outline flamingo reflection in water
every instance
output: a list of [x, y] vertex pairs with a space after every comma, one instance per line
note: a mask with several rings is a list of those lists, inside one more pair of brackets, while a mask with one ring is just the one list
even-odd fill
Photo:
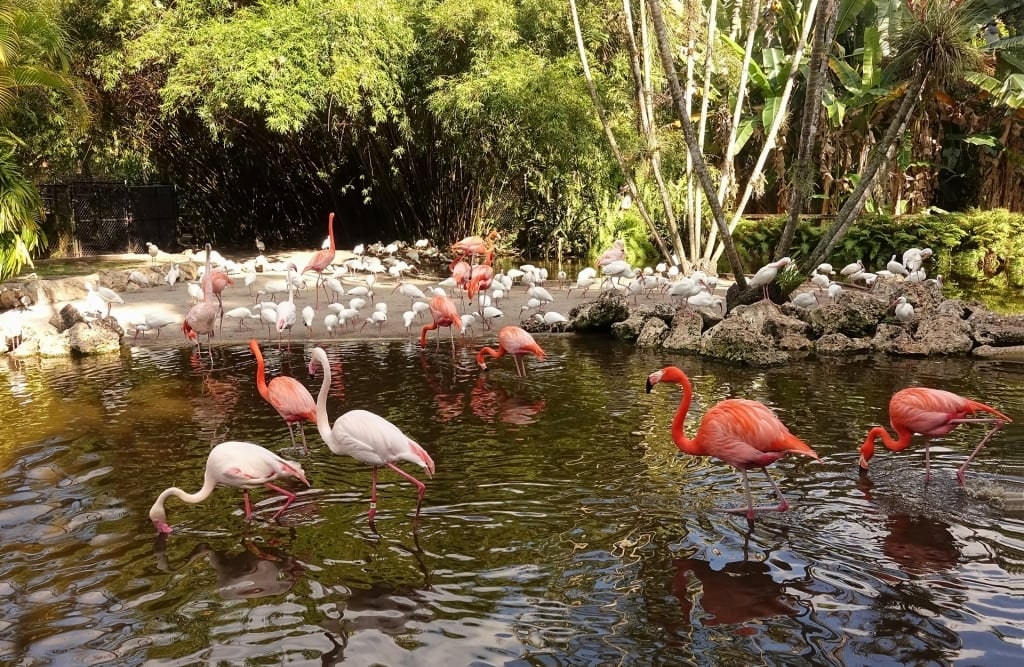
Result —
[[[717, 570], [707, 561], [696, 558], [675, 559], [673, 563], [676, 571], [672, 584], [673, 593], [678, 598], [683, 616], [692, 619], [692, 609], [698, 603], [704, 614], [699, 623], [704, 627], [737, 625], [753, 620], [792, 616], [799, 614], [795, 597], [787, 592], [787, 584], [776, 582], [771, 573], [771, 566], [764, 560], [747, 560], [744, 549], [744, 560], [727, 563]], [[696, 589], [695, 584], [699, 584], [700, 592]], [[746, 634], [740, 629], [739, 634]]]
[[522, 425], [534, 423], [537, 415], [545, 409], [547, 403], [542, 399], [530, 400], [526, 397], [510, 392], [499, 386], [494, 385], [486, 375], [479, 375], [470, 395], [470, 405], [473, 413], [484, 422], [489, 423], [500, 421], [507, 424]]
[[[879, 506], [876, 511], [886, 514], [884, 524], [887, 533], [882, 539], [882, 551], [904, 572], [911, 575], [921, 575], [954, 570], [961, 559], [961, 552], [956, 539], [949, 529], [949, 524], [926, 516], [923, 512], [887, 511]], [[874, 483], [867, 477], [860, 477], [856, 487], [863, 492], [866, 501], [878, 504], [873, 498]]]
[[205, 542], [197, 545], [187, 557], [182, 565], [171, 568], [166, 552], [166, 539], [158, 539], [154, 548], [158, 569], [168, 573], [183, 570], [196, 561], [205, 558], [217, 574], [216, 589], [221, 598], [227, 600], [248, 599], [281, 595], [291, 590], [305, 569], [301, 562], [272, 540], [260, 545], [251, 539], [242, 539], [241, 550], [236, 552], [232, 549], [215, 549]]

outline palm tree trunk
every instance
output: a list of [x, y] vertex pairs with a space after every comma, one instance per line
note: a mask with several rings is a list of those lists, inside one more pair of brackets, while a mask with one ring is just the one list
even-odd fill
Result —
[[788, 219], [775, 250], [775, 257], [779, 258], [789, 254], [804, 202], [813, 187], [813, 173], [811, 157], [816, 141], [819, 120], [821, 116], [821, 106], [828, 57], [834, 38], [838, 16], [837, 0], [824, 0], [818, 7], [810, 59], [808, 66], [808, 81], [797, 153], [793, 166], [792, 185]]
[[657, 230], [655, 225], [644, 205], [631, 171], [628, 167], [609, 124], [600, 101], [588, 62], [575, 0], [569, 0], [573, 20], [576, 39], [584, 76], [598, 116], [611, 148], [625, 179], [629, 190], [638, 211], [646, 222], [650, 233], [662, 254], [667, 260], [671, 261], [671, 254]]
[[[641, 68], [640, 56], [634, 36], [634, 28], [630, 0], [623, 0], [624, 17], [626, 22], [631, 67], [635, 83], [642, 131], [646, 140], [652, 172], [656, 182], [671, 236], [669, 240], [677, 256], [681, 258], [685, 256], [681, 238], [670, 195], [661, 170], [660, 150], [654, 130], [652, 110], [647, 103], [646, 88]], [[666, 257], [667, 261], [672, 262], [671, 257]], [[644, 26], [640, 25], [642, 31]]]
[[[818, 0], [810, 0], [801, 34], [792, 57], [790, 70], [782, 93], [778, 110], [775, 114], [764, 144], [753, 169], [749, 176], [742, 195], [734, 210], [733, 217], [729, 225], [729, 232], [731, 236], [741, 218], [746, 205], [753, 191], [754, 184], [760, 176], [769, 155], [775, 146], [775, 141], [783, 120], [787, 116], [788, 105], [809, 35], [815, 18]], [[712, 261], [716, 263], [724, 247], [720, 244], [715, 250]]]
[[715, 194], [715, 188], [706, 164], [700, 147], [697, 143], [695, 131], [685, 111], [684, 98], [675, 67], [672, 50], [659, 0], [648, 0], [652, 20], [657, 38], [662, 63], [676, 110], [695, 169], [713, 213], [718, 230], [722, 233], [726, 246], [726, 253], [735, 281], [740, 289], [746, 289], [746, 283], [743, 273], [742, 264], [735, 246], [728, 234], [727, 222], [719, 200]]
[[[748, 20], [749, 27], [740, 74], [740, 78], [732, 120], [720, 171], [720, 179], [717, 198], [720, 206], [724, 206], [726, 199], [734, 180], [735, 167], [734, 163], [736, 139], [740, 123], [742, 119], [743, 104], [747, 86], [749, 67], [754, 47], [758, 26], [757, 18], [760, 13], [760, 0], [754, 0]], [[705, 259], [711, 259], [717, 236], [718, 228], [711, 228], [705, 251]], [[722, 230], [723, 238], [728, 233]]]
[[928, 79], [928, 72], [923, 68], [919, 68], [907, 86], [907, 91], [896, 114], [890, 123], [881, 141], [872, 149], [864, 170], [856, 187], [844, 203], [832, 224], [826, 231], [808, 260], [808, 266], [815, 266], [824, 261], [847, 232], [862, 210], [870, 190], [880, 170], [895, 154], [899, 139], [905, 132], [913, 112], [917, 106]]
[[[707, 41], [704, 65], [704, 84], [698, 128], [698, 145], [703, 147], [706, 131], [713, 63], [712, 58], [717, 29], [717, 0], [711, 0], [709, 9]], [[691, 257], [696, 258], [701, 254], [702, 220], [703, 208], [701, 204], [701, 192], [696, 189], [694, 198], [693, 213], [690, 226], [691, 230], [692, 244]]]

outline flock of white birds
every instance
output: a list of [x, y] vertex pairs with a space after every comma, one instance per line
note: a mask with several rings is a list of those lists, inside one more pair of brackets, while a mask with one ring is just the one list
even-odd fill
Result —
[[[642, 297], [725, 313], [724, 298], [715, 294], [718, 278], [697, 270], [685, 276], [676, 265], [635, 268], [626, 261], [624, 243], [619, 239], [592, 266], [580, 270], [572, 280], [560, 270], [552, 287], [547, 269], [528, 264], [495, 273], [490, 283], [471, 300], [451, 276], [430, 284], [409, 279], [421, 260], [439, 253], [425, 238], [412, 244], [401, 243], [358, 245], [349, 252], [339, 252], [334, 261], [317, 277], [311, 289], [324, 291], [327, 298], [323, 309], [307, 305], [297, 308], [296, 295], [308, 294], [312, 285], [292, 262], [271, 262], [262, 254], [242, 262], [232, 261], [213, 249], [209, 253], [210, 271], [225, 273], [233, 290], [244, 289], [255, 299], [252, 305], [220, 310], [220, 328], [225, 317], [242, 329], [266, 326], [268, 336], [282, 341], [300, 321], [309, 338], [319, 334], [331, 337], [370, 326], [382, 335], [391, 315], [387, 301], [376, 298], [381, 290], [410, 299], [399, 319], [407, 335], [430, 318], [429, 298], [440, 293], [450, 297], [460, 306], [463, 337], [473, 336], [477, 329], [490, 330], [504, 317], [503, 302], [518, 288], [525, 289], [525, 302], [516, 314], [549, 326], [568, 321], [556, 308], [560, 300], [567, 306], [571, 297], [618, 289], [635, 303]], [[926, 280], [923, 262], [933, 254], [929, 248], [906, 250], [899, 262], [895, 254], [884, 269], [869, 273], [860, 260], [838, 271], [847, 282], [870, 289], [879, 278], [900, 278], [914, 282]], [[188, 251], [174, 256], [146, 243], [153, 266], [163, 266], [164, 284], [173, 291], [182, 280], [181, 261], [195, 261], [199, 267], [197, 279], [186, 283], [193, 305], [209, 298], [203, 288], [207, 259], [205, 251]], [[821, 264], [810, 277], [811, 290], [794, 292], [792, 302], [799, 308], [813, 308], [825, 300], [836, 302], [843, 289], [831, 264]], [[114, 305], [125, 303], [119, 294], [110, 289], [89, 284], [80, 312], [88, 319], [110, 316]], [[182, 318], [155, 311], [133, 316], [126, 327], [137, 337], [182, 322]], [[790, 262], [789, 257], [763, 266], [748, 283], [765, 289]], [[913, 320], [913, 306], [902, 299], [892, 303], [900, 321]], [[155, 287], [143, 272], [133, 270], [127, 279], [141, 288]], [[556, 300], [549, 287], [565, 296]], [[258, 239], [257, 250], [264, 250]]]

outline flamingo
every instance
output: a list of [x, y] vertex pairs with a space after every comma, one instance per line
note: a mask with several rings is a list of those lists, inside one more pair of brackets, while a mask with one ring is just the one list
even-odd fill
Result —
[[[785, 511], [790, 507], [766, 467], [789, 453], [803, 455], [818, 460], [818, 455], [805, 443], [790, 432], [769, 408], [760, 402], [743, 399], [726, 399], [711, 407], [704, 415], [693, 439], [688, 439], [683, 430], [684, 421], [692, 400], [692, 385], [683, 371], [676, 366], [669, 366], [651, 374], [647, 379], [646, 388], [648, 394], [658, 382], [673, 382], [682, 385], [683, 395], [672, 424], [672, 437], [678, 449], [687, 454], [698, 456], [713, 456], [731, 465], [741, 472], [747, 503], [746, 508], [728, 508], [723, 511], [744, 515], [752, 522], [757, 511]], [[750, 491], [747, 470], [758, 467], [764, 471], [780, 501], [778, 506], [755, 507]]]
[[[451, 327], [461, 328], [460, 316], [454, 303], [449, 297], [442, 295], [434, 295], [429, 302], [429, 307], [432, 317], [432, 322], [425, 325], [421, 328], [420, 344], [421, 348], [426, 346], [427, 331], [434, 330], [446, 326], [450, 328], [452, 346], [454, 350], [454, 331]], [[438, 334], [437, 341], [438, 347], [440, 338]]]
[[[211, 281], [203, 281], [203, 301], [192, 306], [186, 315], [182, 324], [182, 330], [188, 339], [195, 342], [199, 347], [198, 335], [206, 335], [208, 343], [212, 339], [219, 309], [210, 299]], [[206, 252], [206, 259], [205, 266], [207, 275], [209, 275], [211, 263], [210, 256], [211, 246], [208, 242], [205, 246]]]
[[308, 454], [308, 447], [302, 426], [303, 421], [316, 422], [316, 406], [310, 392], [299, 382], [293, 378], [285, 376], [276, 377], [267, 383], [265, 379], [265, 369], [264, 360], [257, 340], [251, 339], [249, 346], [257, 362], [256, 381], [258, 392], [279, 414], [285, 421], [288, 427], [293, 449], [298, 449], [294, 436], [294, 426], [297, 425], [302, 438], [303, 454]]
[[485, 264], [472, 266], [471, 274], [467, 290], [468, 298], [473, 299], [477, 292], [484, 291], [490, 288], [494, 277], [494, 272], [492, 267]]
[[[947, 391], [923, 387], [913, 387], [898, 391], [892, 397], [889, 404], [890, 422], [897, 435], [897, 439], [891, 438], [884, 427], [876, 426], [869, 431], [860, 451], [859, 466], [862, 474], [868, 470], [868, 463], [874, 454], [876, 439], [880, 438], [885, 447], [893, 451], [901, 451], [908, 447], [915, 432], [923, 436], [925, 445], [925, 479], [930, 480], [929, 440], [946, 435], [960, 424], [975, 423], [994, 424], [956, 473], [960, 485], [965, 484], [965, 471], [969, 463], [993, 435], [1012, 420], [994, 408]], [[995, 417], [968, 418], [979, 412], [989, 413]]]
[[223, 290], [228, 286], [233, 286], [233, 280], [223, 271], [218, 270], [205, 273], [202, 280], [204, 292], [206, 291], [206, 284], [209, 283], [210, 287], [210, 292], [217, 298], [220, 318], [220, 333], [222, 333], [222, 328], [224, 312], [222, 297]]
[[594, 268], [600, 268], [614, 261], [621, 261], [625, 259], [625, 241], [622, 239], [616, 239], [613, 243], [611, 248], [605, 250], [599, 258], [595, 261]]
[[418, 520], [426, 487], [423, 483], [397, 466], [394, 462], [405, 461], [422, 467], [430, 478], [435, 472], [434, 462], [427, 452], [392, 423], [374, 413], [363, 410], [350, 410], [337, 419], [332, 428], [327, 412], [326, 403], [331, 383], [331, 372], [326, 352], [317, 346], [310, 352], [309, 373], [314, 375], [318, 366], [322, 368], [324, 375], [316, 404], [316, 422], [319, 433], [330, 450], [337, 455], [348, 455], [361, 462], [373, 466], [370, 507], [367, 520], [373, 525], [376, 510], [377, 496], [376, 492], [378, 467], [387, 466], [414, 484], [418, 491], [416, 514]]
[[493, 259], [495, 242], [499, 237], [499, 233], [495, 230], [491, 230], [486, 238], [478, 236], [472, 236], [464, 238], [451, 246], [452, 255], [459, 255], [453, 259], [449, 266], [449, 271], [454, 270], [457, 263], [468, 257], [479, 254], [484, 255], [483, 263], [487, 265], [491, 264]]
[[172, 532], [172, 528], [168, 525], [164, 504], [169, 496], [175, 496], [187, 503], [196, 504], [208, 499], [217, 485], [243, 489], [247, 522], [252, 515], [248, 490], [263, 486], [287, 497], [285, 504], [272, 516], [273, 521], [294, 502], [297, 495], [271, 483], [274, 480], [292, 477], [309, 486], [303, 470], [299, 464], [285, 460], [263, 447], [253, 443], [236, 441], [229, 441], [218, 444], [211, 450], [206, 463], [203, 486], [197, 493], [189, 494], [176, 487], [167, 488], [158, 497], [148, 513], [158, 533], [165, 534]]
[[294, 265], [289, 264], [287, 268], [288, 290], [288, 301], [284, 301], [277, 305], [277, 310], [276, 329], [279, 335], [279, 349], [281, 342], [282, 333], [286, 328], [289, 333], [289, 350], [291, 341], [290, 339], [292, 329], [296, 321], [296, 308], [294, 304], [294, 287], [290, 281], [291, 275]]
[[763, 301], [769, 301], [768, 286], [776, 277], [779, 270], [789, 264], [792, 260], [788, 257], [784, 257], [774, 262], [771, 262], [760, 268], [749, 282], [750, 288], [762, 287], [763, 291]]
[[518, 326], [510, 325], [502, 328], [498, 333], [499, 350], [488, 347], [482, 348], [477, 354], [476, 361], [482, 370], [488, 370], [484, 359], [486, 354], [497, 359], [507, 354], [512, 355], [516, 369], [517, 377], [526, 377], [525, 360], [521, 358], [527, 354], [533, 354], [540, 360], [545, 359], [545, 353], [530, 334]]
[[[332, 263], [335, 257], [336, 251], [335, 241], [333, 231], [333, 221], [336, 213], [332, 212], [329, 214], [328, 231], [328, 246], [316, 252], [310, 259], [300, 273], [300, 276], [310, 269], [316, 272], [318, 276], [315, 288], [316, 292], [316, 297], [315, 308], [318, 308], [319, 287], [324, 283], [323, 271]], [[330, 297], [325, 286], [325, 299]]]

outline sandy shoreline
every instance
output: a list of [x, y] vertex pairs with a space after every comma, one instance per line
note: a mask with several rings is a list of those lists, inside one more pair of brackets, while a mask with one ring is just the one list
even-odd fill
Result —
[[[417, 317], [408, 331], [403, 322], [403, 313], [411, 308], [411, 299], [395, 290], [397, 280], [385, 273], [375, 276], [373, 306], [368, 297], [355, 326], [337, 328], [332, 338], [324, 325], [324, 317], [330, 312], [322, 289], [309, 334], [302, 323], [302, 308], [315, 305], [314, 284], [317, 275], [309, 270], [303, 277], [308, 288], [293, 292], [298, 316], [291, 336], [293, 342], [380, 339], [403, 340], [419, 337], [421, 327], [432, 320], [428, 310], [421, 319]], [[126, 331], [125, 344], [152, 347], [190, 345], [181, 330], [181, 323], [192, 304], [187, 286], [180, 281], [173, 290], [164, 283], [142, 288], [130, 283], [124, 291], [117, 292], [125, 303], [112, 305], [111, 313]], [[257, 292], [273, 281], [280, 282], [285, 279], [284, 265], [291, 261], [301, 269], [313, 253], [309, 251], [287, 251], [267, 255], [269, 264], [262, 273], [255, 273], [255, 283], [246, 288], [243, 276], [233, 275], [234, 285], [223, 290], [223, 305], [226, 312], [238, 307], [247, 307], [258, 314]], [[503, 317], [494, 319], [491, 331], [478, 322], [466, 333], [467, 338], [492, 338], [502, 326], [519, 323], [537, 311], [524, 308], [529, 300], [525, 286], [518, 283], [497, 305], [503, 312]], [[269, 333], [266, 326], [257, 321], [224, 318], [223, 329], [213, 338], [213, 345], [240, 345], [255, 337], [265, 345], [278, 342], [277, 332]], [[568, 291], [576, 276], [561, 285], [550, 275], [544, 286], [551, 294], [554, 302], [545, 306], [542, 311], [554, 311], [568, 317], [571, 309], [598, 296], [599, 291], [593, 287], [586, 293], [579, 290]], [[44, 330], [48, 321], [68, 302], [80, 308], [85, 304], [84, 282], [101, 283], [99, 274], [75, 276], [82, 285], [82, 298], [52, 303], [38, 303], [21, 316], [25, 329]], [[147, 313], [158, 314], [174, 320], [157, 336], [155, 332], [141, 333], [135, 338], [133, 322], [142, 322]], [[437, 285], [445, 276], [411, 274], [403, 280], [424, 290]], [[379, 303], [387, 303], [387, 319], [382, 326], [364, 323]], [[149, 269], [152, 258], [144, 254], [118, 256], [120, 260], [138, 260], [127, 268]], [[346, 289], [365, 286], [367, 273], [349, 274], [342, 279]], [[454, 294], [454, 300], [461, 314], [476, 309], [476, 305]], [[663, 294], [655, 293], [651, 298], [640, 296], [639, 303], [657, 303], [669, 300]], [[339, 249], [334, 264], [338, 265], [354, 255]], [[255, 255], [231, 258], [240, 263], [251, 262]], [[157, 264], [161, 274], [165, 273], [171, 264]], [[727, 285], [720, 285], [715, 293], [723, 295]], [[352, 296], [346, 296], [338, 302], [348, 303]], [[436, 333], [429, 332], [431, 341]]]

